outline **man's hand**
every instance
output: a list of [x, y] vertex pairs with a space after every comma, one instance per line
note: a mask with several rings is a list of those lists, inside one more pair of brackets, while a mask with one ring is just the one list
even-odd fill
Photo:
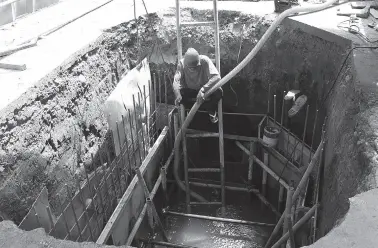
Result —
[[180, 95], [178, 95], [175, 100], [175, 105], [177, 105], [177, 106], [181, 103], [182, 99], [182, 96]]
[[204, 95], [205, 95], [204, 90], [205, 89], [201, 88], [198, 93], [197, 96], [197, 102], [201, 103], [202, 102], [205, 100]]

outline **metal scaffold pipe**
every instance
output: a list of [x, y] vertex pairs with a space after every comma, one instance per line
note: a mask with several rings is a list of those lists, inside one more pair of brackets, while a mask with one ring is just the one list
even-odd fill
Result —
[[[330, 0], [322, 4], [318, 4], [304, 7], [300, 6], [289, 9], [280, 14], [275, 20], [255, 46], [249, 54], [230, 72], [226, 75], [208, 91], [205, 94], [204, 99], [208, 98], [214, 92], [225, 84], [244, 68], [255, 56], [260, 50], [271, 35], [278, 26], [286, 17], [302, 12], [307, 12], [309, 13], [322, 10], [330, 6], [339, 0]], [[195, 114], [203, 102], [196, 102], [191, 109], [185, 120], [182, 125], [182, 129], [187, 129]], [[175, 156], [174, 171], [174, 176], [177, 183], [180, 188], [185, 191], [185, 186], [180, 179], [178, 169], [179, 165], [178, 156]], [[179, 149], [179, 145], [181, 140], [181, 129], [176, 137], [174, 145], [174, 149]], [[203, 197], [200, 196], [194, 192], [190, 192], [191, 195], [198, 200], [204, 201]], [[180, 32], [177, 34], [180, 35]]]
[[[311, 161], [302, 177], [292, 197], [292, 201], [295, 202], [299, 196], [305, 185], [314, 167], [317, 163], [319, 159], [324, 143], [322, 139], [321, 142], [316, 151], [314, 156]], [[264, 248], [268, 248], [273, 239], [273, 238], [278, 232], [282, 225], [284, 221], [284, 216], [286, 215], [282, 214], [277, 224], [267, 242], [264, 247]]]

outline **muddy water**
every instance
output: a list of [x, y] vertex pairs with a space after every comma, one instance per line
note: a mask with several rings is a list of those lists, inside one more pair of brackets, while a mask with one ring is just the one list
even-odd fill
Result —
[[[263, 247], [273, 228], [268, 227], [250, 226], [225, 223], [183, 217], [167, 216], [165, 223], [169, 238], [172, 243], [189, 245], [194, 247], [221, 248], [225, 247], [232, 248], [245, 248], [249, 247], [254, 248]], [[257, 198], [246, 193], [238, 192], [227, 192], [226, 198], [228, 203], [226, 209], [225, 218], [239, 219], [267, 223], [275, 223], [276, 221], [274, 216]], [[199, 206], [201, 207], [192, 207], [192, 213], [197, 214], [221, 217], [220, 207]], [[185, 206], [181, 198], [177, 203], [173, 203], [170, 207], [170, 210], [185, 213]], [[214, 191], [212, 193], [214, 198], [216, 197], [218, 192]], [[182, 193], [180, 199], [184, 194]], [[211, 199], [213, 201], [217, 200]]]

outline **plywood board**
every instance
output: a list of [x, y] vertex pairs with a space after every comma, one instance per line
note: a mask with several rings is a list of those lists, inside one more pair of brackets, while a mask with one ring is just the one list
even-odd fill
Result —
[[[19, 227], [20, 228], [27, 231], [42, 227], [44, 228], [47, 233], [52, 227], [49, 217], [47, 207], [51, 208], [49, 204], [48, 197], [48, 192], [46, 187], [44, 187], [41, 191], [28, 213], [24, 218], [20, 224]], [[35, 215], [36, 213], [38, 216], [38, 222]], [[55, 221], [56, 217], [52, 216], [55, 223]]]
[[[134, 177], [119, 203], [114, 212], [97, 241], [98, 244], [105, 244], [110, 236], [115, 246], [116, 245], [124, 245], [126, 242], [129, 234], [145, 203], [145, 197], [143, 189], [136, 175]], [[159, 174], [160, 162], [164, 159], [165, 149], [165, 142], [168, 137], [168, 128], [165, 127], [147, 156], [140, 168], [140, 169], [150, 191], [153, 187]]]

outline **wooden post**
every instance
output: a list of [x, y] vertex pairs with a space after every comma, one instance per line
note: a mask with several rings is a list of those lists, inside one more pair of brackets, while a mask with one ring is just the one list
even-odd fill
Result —
[[[186, 191], [186, 205], [187, 213], [189, 213], [191, 212], [190, 203], [190, 191], [189, 187], [188, 170], [188, 156], [187, 151], [186, 134], [186, 130], [182, 128], [181, 132], [182, 134], [183, 153], [184, 155], [184, 172]], [[181, 125], [184, 123], [185, 119], [185, 109], [184, 105], [181, 104], [180, 107], [181, 121]]]
[[[225, 171], [224, 152], [224, 146], [223, 127], [223, 117], [222, 102], [222, 98], [218, 103], [218, 112], [219, 118], [218, 122], [219, 130], [219, 143], [220, 161], [221, 181], [221, 193], [222, 211], [222, 215], [224, 215], [225, 207], [226, 207], [225, 194]], [[217, 0], [213, 1], [216, 2], [216, 1]]]

